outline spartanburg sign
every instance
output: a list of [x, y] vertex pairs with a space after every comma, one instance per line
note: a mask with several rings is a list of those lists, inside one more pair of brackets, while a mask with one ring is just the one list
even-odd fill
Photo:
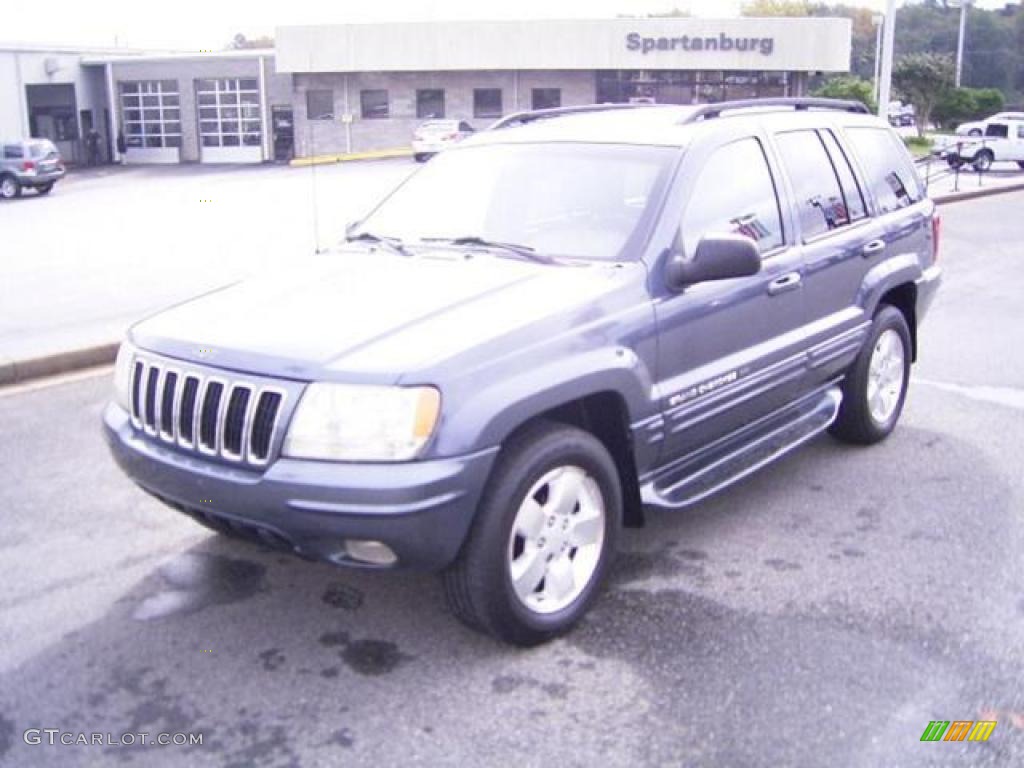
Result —
[[639, 51], [644, 55], [657, 51], [671, 51], [678, 50], [691, 51], [758, 52], [765, 56], [770, 56], [774, 50], [774, 37], [739, 37], [727, 35], [723, 32], [716, 36], [694, 36], [686, 35], [675, 37], [652, 37], [642, 36], [635, 31], [626, 35], [626, 48], [630, 51]]

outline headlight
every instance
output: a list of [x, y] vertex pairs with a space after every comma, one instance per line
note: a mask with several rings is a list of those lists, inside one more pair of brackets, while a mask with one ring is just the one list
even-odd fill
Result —
[[440, 393], [432, 387], [393, 387], [346, 385], [327, 383], [313, 383], [307, 387], [294, 413], [283, 447], [283, 454], [290, 457], [347, 461], [401, 461], [413, 458], [429, 439], [437, 422], [440, 405]]
[[133, 360], [136, 350], [133, 345], [126, 341], [120, 346], [116, 359], [114, 373], [114, 399], [117, 404], [126, 411], [131, 412], [131, 395], [130, 391]]

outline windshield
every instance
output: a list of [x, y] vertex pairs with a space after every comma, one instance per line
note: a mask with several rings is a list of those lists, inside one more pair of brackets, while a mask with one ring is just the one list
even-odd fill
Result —
[[525, 246], [540, 253], [573, 258], [618, 260], [652, 198], [658, 195], [678, 150], [663, 147], [553, 143], [468, 146], [439, 154], [388, 197], [362, 223], [358, 229], [409, 243], [429, 239], [475, 238]]

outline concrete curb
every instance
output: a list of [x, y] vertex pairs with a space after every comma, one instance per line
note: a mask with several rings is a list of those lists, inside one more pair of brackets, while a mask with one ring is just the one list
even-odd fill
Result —
[[933, 197], [933, 201], [938, 205], [946, 204], [1004, 193], [1024, 190], [1024, 182], [1018, 182], [1016, 183], [993, 187], [984, 187], [950, 193]]
[[0, 386], [5, 386], [24, 383], [28, 381], [113, 363], [120, 343], [114, 342], [79, 349], [66, 351], [41, 357], [12, 361], [0, 361]]
[[413, 153], [410, 148], [393, 148], [365, 152], [319, 155], [310, 157], [296, 158], [290, 161], [291, 167], [300, 167], [363, 160], [381, 159], [403, 157], [411, 157]]

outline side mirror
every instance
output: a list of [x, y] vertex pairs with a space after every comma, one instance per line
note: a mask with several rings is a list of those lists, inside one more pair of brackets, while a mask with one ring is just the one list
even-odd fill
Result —
[[345, 233], [346, 239], [351, 238], [353, 234], [357, 231], [362, 222], [359, 220], [355, 220], [348, 223], [345, 227]]
[[691, 284], [712, 280], [721, 280], [753, 275], [760, 271], [761, 259], [756, 242], [748, 236], [729, 234], [711, 234], [700, 239], [693, 258], [687, 259], [680, 249], [674, 249], [665, 266], [665, 280], [670, 290], [679, 291]]

